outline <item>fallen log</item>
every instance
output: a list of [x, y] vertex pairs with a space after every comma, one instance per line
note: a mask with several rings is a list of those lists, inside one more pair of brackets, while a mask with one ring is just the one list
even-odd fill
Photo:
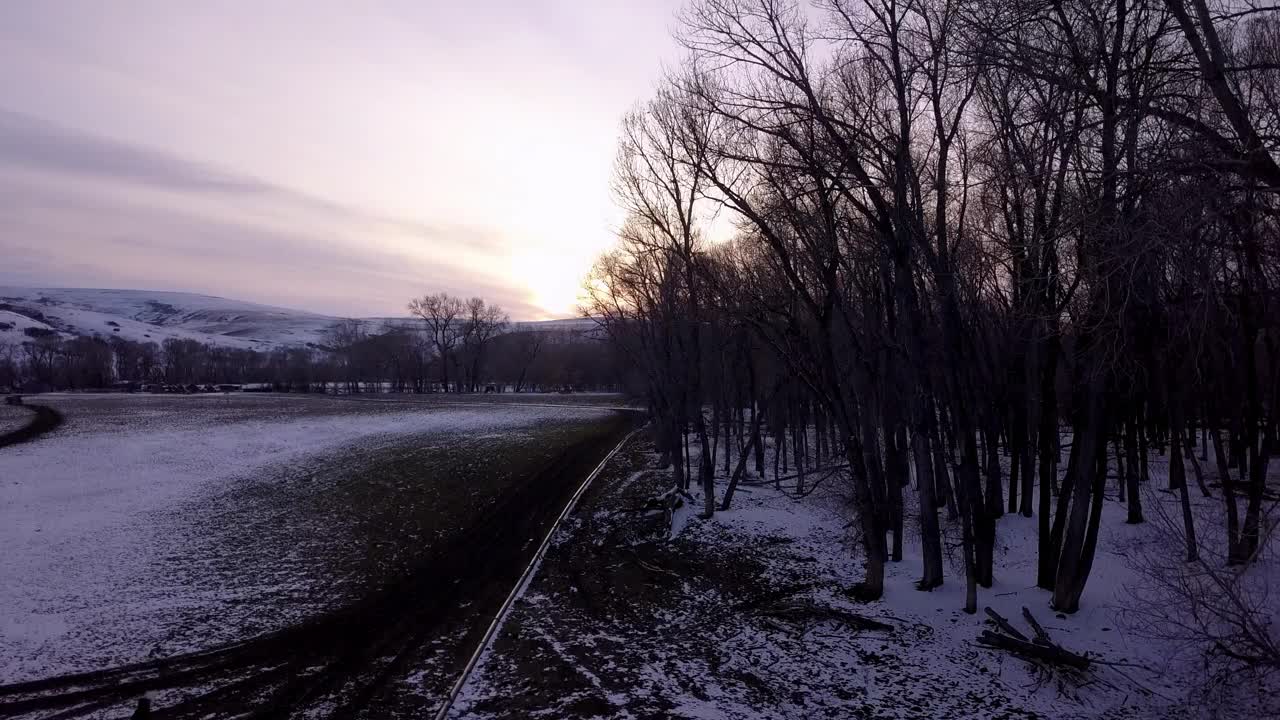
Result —
[[1092, 661], [1087, 657], [1070, 652], [1056, 645], [1030, 642], [984, 630], [978, 640], [979, 644], [996, 649], [1001, 649], [1034, 660], [1053, 665], [1065, 666], [1079, 670], [1088, 670]]
[[1013, 653], [1030, 660], [1050, 665], [1070, 668], [1083, 671], [1088, 669], [1092, 663], [1091, 657], [1070, 651], [1055, 643], [1026, 607], [1022, 607], [1022, 613], [1036, 638], [1032, 640], [1011, 625], [1009, 621], [988, 606], [985, 611], [1003, 634], [984, 629], [977, 640], [980, 645]]

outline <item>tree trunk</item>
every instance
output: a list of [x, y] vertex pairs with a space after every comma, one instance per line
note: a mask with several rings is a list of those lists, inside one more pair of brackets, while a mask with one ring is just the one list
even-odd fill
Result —
[[751, 455], [753, 450], [759, 451], [760, 438], [759, 427], [761, 423], [762, 413], [753, 414], [749, 444], [740, 454], [727, 486], [719, 510], [724, 511], [729, 509], [736, 488], [745, 471], [746, 464]]
[[865, 463], [866, 457], [862, 444], [851, 434], [846, 444], [846, 454], [851, 467], [854, 480], [853, 485], [855, 505], [863, 528], [863, 542], [865, 557], [865, 576], [858, 593], [864, 600], [878, 600], [883, 594], [885, 556], [884, 537], [878, 511], [875, 505], [870, 487], [871, 480]]
[[974, 514], [981, 505], [981, 499], [977, 489], [980, 483], [977, 469], [973, 464], [972, 458], [962, 462], [957, 469], [957, 481], [961, 489], [960, 503], [960, 513], [962, 524], [962, 549], [964, 560], [966, 583], [964, 611], [970, 615], [977, 612], [977, 594], [978, 576]]
[[931, 402], [927, 407], [925, 420], [928, 425], [930, 443], [933, 453], [933, 473], [935, 481], [935, 495], [944, 498], [948, 511], [947, 515], [948, 519], [953, 521], [959, 517], [958, 504], [950, 477], [950, 465], [947, 458], [946, 449], [940, 437], [938, 421]]
[[920, 509], [921, 537], [923, 561], [923, 578], [916, 584], [919, 590], [928, 591], [943, 585], [943, 560], [940, 529], [938, 517], [938, 504], [934, 492], [935, 482], [933, 476], [928, 437], [923, 428], [917, 427], [912, 436], [912, 445]]
[[1129, 417], [1125, 427], [1125, 445], [1129, 460], [1125, 469], [1125, 483], [1127, 498], [1127, 514], [1126, 523], [1131, 524], [1138, 524], [1144, 521], [1141, 501], [1138, 484], [1139, 480], [1140, 448], [1138, 437], [1140, 424], [1137, 411], [1134, 411]]
[[1056, 371], [1058, 350], [1056, 338], [1052, 338], [1047, 342], [1048, 350], [1040, 379], [1040, 414], [1038, 421], [1039, 467], [1038, 471], [1039, 485], [1038, 552], [1037, 587], [1053, 590], [1053, 579], [1056, 572], [1056, 558], [1051, 525], [1052, 490], [1056, 480], [1059, 457], [1056, 394]]
[[999, 437], [997, 421], [993, 418], [987, 424], [987, 429], [983, 434], [986, 459], [986, 470], [987, 480], [985, 514], [993, 520], [1002, 517], [1004, 511], [1003, 494], [1003, 475], [999, 457]]
[[1210, 498], [1211, 494], [1205, 480], [1204, 473], [1199, 460], [1194, 451], [1196, 433], [1189, 431], [1186, 441], [1186, 445], [1189, 451], [1186, 458], [1190, 460], [1197, 483], [1198, 487], [1201, 492], [1203, 497]]
[[1185, 469], [1184, 453], [1185, 449], [1182, 440], [1183, 424], [1176, 408], [1171, 422], [1172, 442], [1170, 461], [1170, 484], [1177, 486], [1181, 506], [1186, 547], [1186, 561], [1192, 562], [1198, 559], [1197, 543]]
[[[1094, 364], [1102, 361], [1101, 357], [1091, 355], [1086, 369], [1083, 407], [1078, 412], [1073, 434], [1072, 457], [1069, 463], [1063, 496], [1070, 487], [1070, 506], [1060, 549], [1051, 605], [1060, 612], [1075, 613], [1092, 564], [1092, 551], [1095, 546], [1103, 492], [1105, 487], [1107, 411], [1101, 367]], [[1067, 509], [1060, 501], [1059, 509]]]
[[[1012, 514], [1018, 512], [1019, 506], [1018, 497], [1021, 480], [1021, 457], [1023, 440], [1019, 436], [1018, 422], [1016, 418], [1010, 431], [1010, 452], [1011, 450], [1008, 502], [1007, 511]], [[1025, 426], [1021, 432], [1025, 434]]]
[[889, 495], [889, 518], [892, 544], [891, 549], [891, 558], [895, 563], [903, 560], [904, 509], [902, 487], [909, 482], [908, 451], [906, 444], [907, 435], [905, 426], [900, 425], [886, 437], [887, 455], [886, 466], [892, 469], [885, 481]]
[[1218, 475], [1222, 486], [1226, 513], [1226, 524], [1228, 553], [1227, 560], [1229, 565], [1239, 564], [1245, 560], [1241, 551], [1239, 513], [1232, 478], [1219, 430], [1216, 421], [1210, 432], [1214, 451]]

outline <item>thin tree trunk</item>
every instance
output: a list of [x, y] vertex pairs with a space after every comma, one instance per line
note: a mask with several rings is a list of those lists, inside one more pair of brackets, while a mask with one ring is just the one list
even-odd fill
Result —
[[928, 436], [922, 428], [917, 427], [912, 436], [912, 448], [916, 473], [917, 490], [919, 498], [923, 563], [923, 576], [916, 586], [920, 590], [928, 591], [943, 585], [943, 562], [940, 527], [938, 517], [938, 503], [934, 493], [935, 482], [933, 475]]
[[1141, 524], [1144, 520], [1142, 506], [1139, 491], [1139, 444], [1138, 437], [1140, 424], [1136, 412], [1130, 416], [1125, 428], [1126, 448], [1129, 455], [1129, 461], [1125, 470], [1125, 483], [1127, 498], [1127, 514], [1126, 523], [1131, 524]]
[[[1197, 543], [1185, 469], [1184, 450], [1182, 439], [1183, 426], [1175, 414], [1171, 427], [1172, 435], [1172, 444], [1170, 458], [1170, 470], [1171, 484], [1176, 484], [1179, 493], [1184, 529], [1184, 538], [1186, 545], [1186, 561], [1192, 562], [1198, 559]], [[1178, 480], [1173, 480], [1176, 475]]]

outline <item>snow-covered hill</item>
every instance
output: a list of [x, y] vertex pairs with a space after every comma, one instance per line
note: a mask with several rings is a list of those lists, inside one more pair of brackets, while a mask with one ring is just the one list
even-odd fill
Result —
[[[26, 328], [35, 328], [34, 333], [53, 331], [65, 336], [116, 336], [136, 341], [161, 343], [168, 338], [190, 339], [227, 347], [268, 349], [285, 346], [324, 346], [327, 332], [340, 319], [336, 317], [192, 293], [136, 290], [0, 287], [0, 344], [15, 344], [31, 338]], [[579, 319], [519, 324], [546, 330], [590, 330], [595, 321]], [[407, 318], [366, 318], [368, 331], [379, 332], [388, 325], [412, 322]]]
[[132, 340], [162, 342], [168, 338], [191, 339], [224, 346], [244, 348], [315, 344], [321, 343], [323, 332], [337, 320], [327, 316], [190, 293], [124, 290], [0, 287], [0, 310], [33, 319], [66, 335], [117, 336]]
[[33, 333], [40, 334], [57, 332], [45, 323], [22, 314], [0, 309], [0, 345], [14, 345], [19, 344], [25, 340], [33, 337]]

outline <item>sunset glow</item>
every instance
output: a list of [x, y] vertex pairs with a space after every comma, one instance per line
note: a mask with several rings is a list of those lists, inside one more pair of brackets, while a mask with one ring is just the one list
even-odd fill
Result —
[[676, 56], [667, 31], [677, 4], [473, 3], [338, 3], [314, 2], [185, 4], [140, 0], [121, 4], [67, 2], [5, 6], [0, 34], [0, 190], [6, 199], [0, 210], [0, 284], [188, 290], [344, 315], [401, 313], [407, 297], [435, 291], [492, 297], [520, 320], [573, 315], [581, 280], [619, 222], [608, 188], [620, 117], [653, 86], [662, 59]]

